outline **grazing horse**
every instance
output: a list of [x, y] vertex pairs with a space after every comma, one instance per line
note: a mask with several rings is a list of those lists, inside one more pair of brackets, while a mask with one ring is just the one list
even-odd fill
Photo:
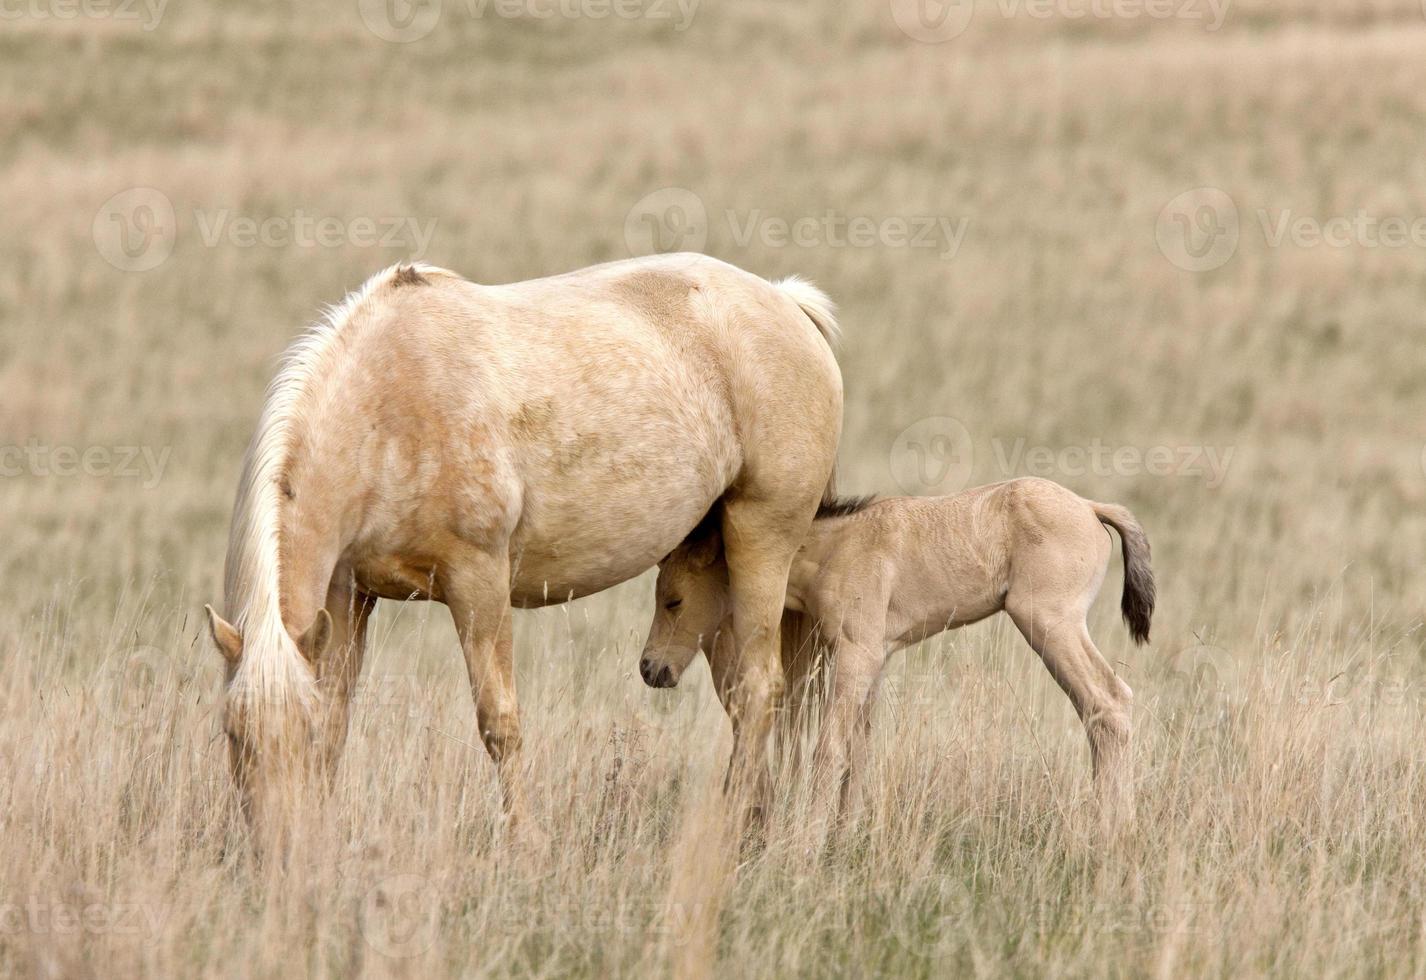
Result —
[[[1132, 785], [1127, 767], [1133, 694], [1092, 642], [1085, 619], [1106, 575], [1111, 543], [1104, 525], [1119, 532], [1125, 569], [1121, 610], [1135, 642], [1147, 643], [1156, 594], [1146, 534], [1131, 513], [1121, 506], [1091, 502], [1048, 480], [1017, 479], [943, 497], [866, 498], [824, 503], [791, 568], [783, 630], [784, 659], [794, 691], [807, 689], [807, 673], [823, 661], [831, 671], [829, 700], [813, 763], [822, 780], [842, 783], [842, 805], [855, 798], [876, 690], [889, 654], [942, 632], [1006, 611], [1073, 704], [1087, 732], [1099, 801], [1111, 823], [1130, 813]], [[729, 582], [717, 522], [709, 520], [659, 565], [656, 611], [640, 666], [645, 673], [661, 671], [672, 685], [699, 649], [707, 654], [717, 690], [722, 694], [735, 658], [728, 644]]]
[[368, 618], [376, 598], [436, 600], [448, 605], [465, 655], [481, 739], [497, 766], [507, 813], [517, 820], [525, 809], [518, 774], [520, 734], [511, 650], [511, 610], [557, 603], [605, 589], [644, 572], [674, 548], [717, 502], [736, 657], [736, 710], [751, 734], [741, 747], [750, 786], [761, 785], [759, 735], [766, 736], [782, 686], [778, 630], [790, 563], [831, 483], [841, 423], [842, 384], [830, 343], [837, 329], [829, 299], [799, 278], [772, 283], [710, 257], [682, 254], [615, 262], [541, 280], [481, 286], [444, 269], [404, 264], [377, 274], [292, 345], [269, 393], [242, 469], [226, 558], [224, 616], [208, 608], [212, 635], [227, 664], [223, 721], [244, 811], [255, 830], [280, 830], [315, 770], [331, 774], [346, 738], [350, 694], [361, 669]]

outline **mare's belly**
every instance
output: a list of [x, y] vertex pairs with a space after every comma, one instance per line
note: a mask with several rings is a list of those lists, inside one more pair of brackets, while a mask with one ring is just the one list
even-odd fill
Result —
[[512, 542], [512, 600], [517, 607], [547, 605], [597, 592], [635, 577], [658, 563], [686, 537], [735, 478], [739, 457], [728, 420], [719, 413], [700, 415], [667, 412], [662, 418], [653, 407], [617, 422], [585, 428], [577, 437], [560, 440], [554, 452], [531, 452], [534, 462], [524, 467], [520, 521]]

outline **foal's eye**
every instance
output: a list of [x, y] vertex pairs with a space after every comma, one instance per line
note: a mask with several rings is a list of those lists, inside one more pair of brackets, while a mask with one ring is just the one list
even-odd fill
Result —
[[676, 598], [668, 601], [664, 604], [664, 609], [671, 611], [677, 609], [682, 603], [682, 598]]

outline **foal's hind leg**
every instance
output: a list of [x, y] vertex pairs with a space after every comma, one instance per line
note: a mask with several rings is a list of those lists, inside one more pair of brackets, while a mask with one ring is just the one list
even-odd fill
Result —
[[1005, 604], [1007, 612], [1071, 701], [1086, 730], [1089, 741], [1097, 796], [1106, 822], [1112, 826], [1132, 815], [1132, 775], [1130, 764], [1132, 692], [1098, 650], [1089, 635], [1085, 621], [1085, 610], [1078, 605], [1067, 608], [1058, 604], [1040, 603], [1012, 591]]

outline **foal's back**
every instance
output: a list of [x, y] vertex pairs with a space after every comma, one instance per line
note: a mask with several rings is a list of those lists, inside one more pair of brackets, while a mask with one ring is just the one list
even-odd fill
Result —
[[1090, 503], [1057, 483], [1035, 478], [1023, 478], [971, 489], [955, 495], [935, 497], [894, 497], [875, 501], [853, 515], [833, 519], [821, 532], [835, 543], [823, 554], [816, 602], [819, 619], [843, 623], [876, 615], [869, 610], [880, 603], [885, 608], [884, 641], [895, 647], [910, 645], [944, 630], [976, 622], [1002, 610], [1011, 591], [1041, 596], [1045, 602], [1070, 609], [1091, 602], [1104, 577], [1111, 543]]

